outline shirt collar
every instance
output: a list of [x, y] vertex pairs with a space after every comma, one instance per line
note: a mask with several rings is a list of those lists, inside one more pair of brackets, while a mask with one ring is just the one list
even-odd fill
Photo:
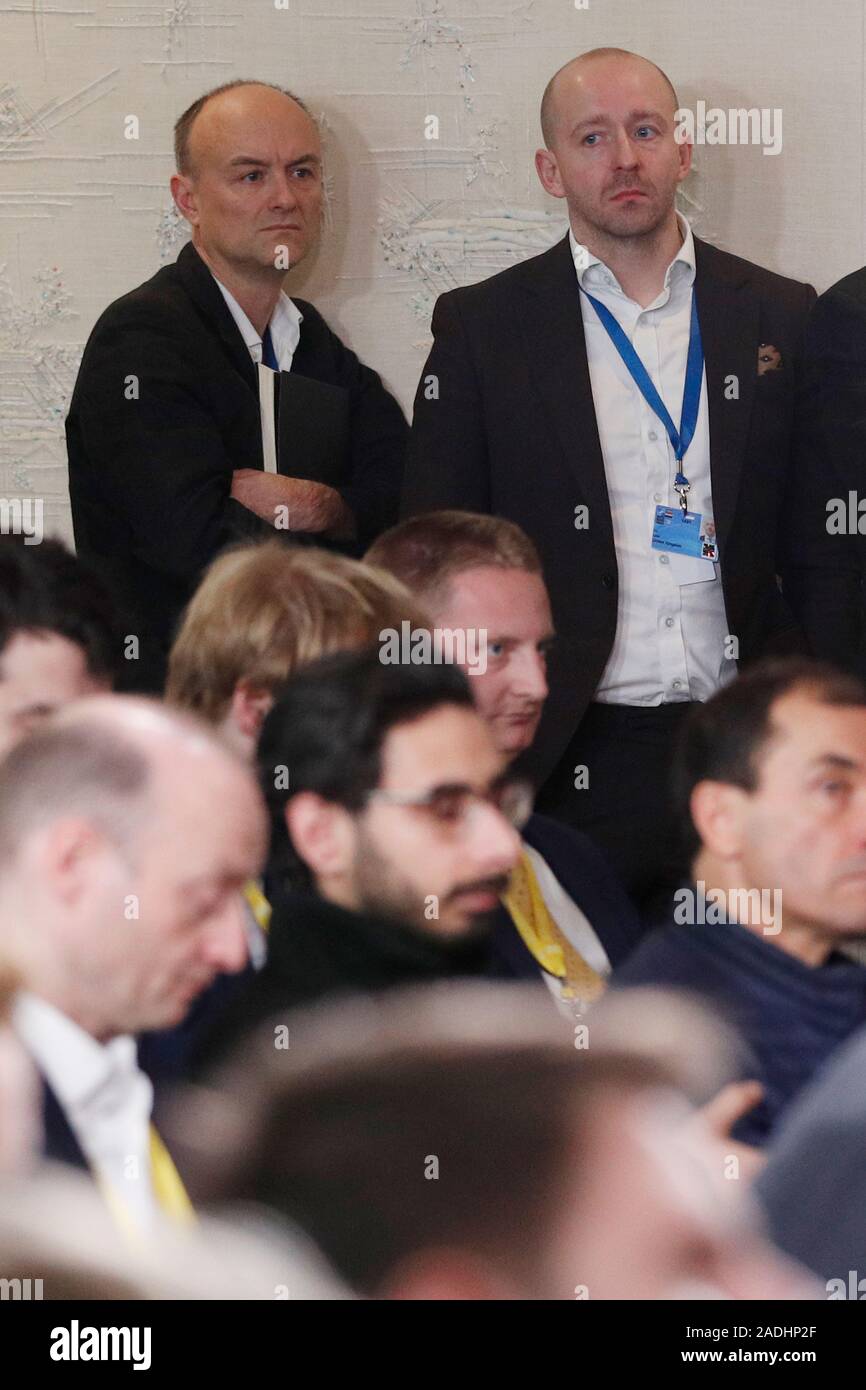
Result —
[[[282, 291], [269, 321], [273, 346], [278, 360], [281, 356], [281, 347], [285, 345], [293, 354], [298, 345], [303, 314], [285, 292]], [[257, 362], [262, 361], [262, 339], [236, 299], [211, 271], [214, 279], [219, 288], [249, 351]]]
[[[605, 264], [586, 247], [577, 242], [572, 229], [569, 227], [569, 242], [579, 283], [583, 289], [591, 291], [606, 288], [612, 289], [620, 295], [624, 293], [615, 277]], [[686, 218], [677, 210], [676, 217], [683, 239], [679, 250], [665, 272], [665, 289], [669, 288], [672, 280], [690, 286], [694, 283], [696, 264], [692, 229]]]
[[100, 1043], [66, 1015], [45, 1000], [23, 990], [17, 995], [13, 1012], [14, 1027], [53, 1089], [62, 1105], [69, 1108], [82, 1105], [113, 1084], [126, 1088], [139, 1072], [135, 1039], [128, 1035], [117, 1036], [106, 1043]]

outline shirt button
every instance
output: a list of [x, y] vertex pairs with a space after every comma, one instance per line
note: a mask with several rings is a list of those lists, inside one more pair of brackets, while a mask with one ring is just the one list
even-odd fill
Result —
[[669, 628], [674, 627], [674, 620], [671, 616], [665, 619], [665, 626]]
[[652, 441], [656, 441], [658, 437], [657, 432], [651, 429], [648, 434], [648, 438]]
[[682, 686], [682, 681], [678, 679], [674, 679], [672, 682], [672, 689], [679, 690]]
[[655, 501], [659, 503], [662, 502], [662, 494], [657, 492], [653, 494]]
[[666, 554], [662, 554], [659, 558], [660, 559], [660, 563], [665, 564], [669, 564], [669, 558]]

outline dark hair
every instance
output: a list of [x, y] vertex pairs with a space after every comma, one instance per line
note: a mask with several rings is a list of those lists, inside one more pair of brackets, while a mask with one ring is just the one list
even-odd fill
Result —
[[380, 659], [379, 648], [366, 648], [359, 651], [326, 657], [304, 668], [287, 682], [264, 722], [258, 747], [259, 776], [271, 819], [271, 870], [299, 884], [309, 883], [309, 872], [294, 851], [285, 825], [284, 808], [289, 798], [302, 791], [312, 791], [355, 812], [362, 808], [366, 794], [379, 784], [383, 743], [393, 727], [416, 720], [442, 704], [474, 707], [469, 684], [459, 667], [450, 664], [434, 665], [387, 664]]
[[200, 97], [187, 108], [177, 120], [174, 127], [174, 148], [177, 172], [190, 176], [193, 172], [189, 149], [191, 132], [194, 121], [205, 105], [210, 99], [233, 89], [252, 85], [268, 87], [288, 97], [293, 101], [313, 119], [309, 109], [298, 96], [276, 84], [256, 79], [236, 79], [212, 89]]
[[187, 1108], [178, 1116], [196, 1136], [197, 1160], [188, 1164], [195, 1198], [205, 1203], [251, 1202], [273, 1210], [301, 1228], [355, 1289], [375, 1296], [407, 1258], [443, 1247], [471, 1252], [533, 1287], [567, 1195], [569, 1201], [592, 1164], [595, 1115], [599, 1098], [672, 1084], [670, 1068], [659, 1057], [608, 1044], [578, 1052], [563, 1022], [538, 999], [535, 986], [493, 986], [489, 983], [400, 991], [370, 1003], [354, 1000], [292, 1014], [290, 1049], [274, 1048], [276, 1017], [250, 1036], [218, 1078], [232, 1121], [220, 1144], [213, 1143], [206, 1092], [201, 1119]]
[[20, 537], [0, 536], [0, 654], [18, 631], [46, 631], [65, 637], [83, 650], [88, 671], [95, 678], [113, 682], [120, 665], [121, 637], [116, 611], [109, 592], [99, 577], [67, 550], [59, 540], [49, 539], [30, 547]]
[[822, 704], [866, 707], [866, 682], [831, 665], [801, 657], [767, 659], [751, 667], [703, 704], [696, 705], [685, 721], [674, 757], [672, 780], [672, 802], [680, 824], [685, 848], [692, 860], [702, 845], [692, 820], [690, 806], [692, 792], [700, 781], [711, 780], [732, 784], [751, 792], [758, 787], [761, 757], [773, 733], [772, 710], [777, 701], [799, 689], [809, 693]]

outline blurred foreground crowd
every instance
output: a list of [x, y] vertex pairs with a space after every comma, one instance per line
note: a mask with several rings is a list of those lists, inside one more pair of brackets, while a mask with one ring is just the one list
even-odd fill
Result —
[[[208, 569], [174, 637], [164, 700], [114, 692], [127, 641], [104, 583], [59, 543], [0, 539], [0, 1273], [13, 1297], [36, 1278], [46, 1298], [746, 1299], [847, 1297], [862, 1262], [866, 1038], [866, 690], [857, 677], [797, 656], [758, 663], [690, 712], [670, 750], [671, 800], [681, 844], [649, 898], [636, 905], [602, 850], [577, 828], [533, 812], [533, 789], [518, 772], [542, 714], [552, 619], [538, 552], [517, 525], [501, 518], [445, 510], [405, 521], [378, 537], [364, 560], [269, 540], [224, 551]], [[484, 660], [464, 639], [485, 633]], [[457, 647], [437, 657], [436, 634]]]

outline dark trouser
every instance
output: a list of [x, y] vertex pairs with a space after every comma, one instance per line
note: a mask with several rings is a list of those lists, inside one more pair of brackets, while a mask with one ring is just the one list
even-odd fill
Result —
[[570, 824], [587, 834], [603, 851], [641, 909], [649, 914], [689, 873], [679, 846], [680, 834], [669, 805], [669, 776], [679, 729], [692, 704], [674, 703], [651, 707], [624, 706], [596, 703], [590, 705], [561, 761], [539, 792], [536, 810]]

